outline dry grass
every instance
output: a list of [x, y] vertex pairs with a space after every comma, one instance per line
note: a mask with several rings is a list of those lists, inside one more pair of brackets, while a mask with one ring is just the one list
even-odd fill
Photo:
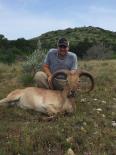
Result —
[[[77, 110], [75, 114], [71, 116], [61, 116], [56, 120], [52, 122], [44, 122], [40, 121], [38, 113], [33, 111], [28, 111], [16, 108], [8, 108], [0, 107], [0, 155], [33, 155], [64, 155], [67, 149], [71, 147], [77, 155], [87, 155], [87, 153], [93, 155], [116, 155], [116, 127], [112, 127], [112, 121], [116, 121], [116, 60], [110, 60], [108, 61], [84, 61], [79, 62], [81, 68], [90, 71], [94, 75], [95, 79], [96, 86], [93, 92], [89, 94], [78, 94], [77, 99]], [[3, 98], [7, 93], [16, 88], [23, 87], [18, 79], [21, 73], [20, 70], [20, 64], [16, 64], [12, 66], [7, 66], [0, 63], [0, 98]], [[70, 142], [66, 140], [68, 138], [72, 140]]]

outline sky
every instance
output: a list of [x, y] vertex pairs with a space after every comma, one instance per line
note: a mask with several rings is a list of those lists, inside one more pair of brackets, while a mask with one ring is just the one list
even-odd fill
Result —
[[88, 26], [93, 26], [98, 27], [116, 32], [116, 0], [0, 0], [0, 34], [2, 34], [7, 38], [10, 40], [14, 40], [18, 38], [22, 38], [29, 39], [39, 36], [44, 33], [51, 31], [62, 29], [79, 27]]

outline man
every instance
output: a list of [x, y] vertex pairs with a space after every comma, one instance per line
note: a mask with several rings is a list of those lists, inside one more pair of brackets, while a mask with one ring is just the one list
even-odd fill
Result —
[[51, 81], [52, 74], [57, 71], [63, 69], [69, 70], [73, 72], [73, 71], [77, 69], [77, 58], [76, 54], [75, 54], [71, 52], [69, 52], [69, 43], [67, 39], [63, 38], [59, 39], [59, 40], [57, 44], [57, 49], [50, 49], [44, 61], [43, 66], [43, 71], [45, 72], [40, 72], [40, 71], [35, 74], [35, 79], [34, 77], [36, 84], [37, 82], [37, 86], [40, 87], [49, 89], [49, 85]]

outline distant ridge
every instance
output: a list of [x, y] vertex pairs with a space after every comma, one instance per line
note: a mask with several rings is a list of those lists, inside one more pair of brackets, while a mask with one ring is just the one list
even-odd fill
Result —
[[[27, 39], [21, 38], [20, 38], [16, 40], [8, 40], [5, 36], [1, 34], [0, 37], [0, 61], [1, 61], [9, 57], [11, 60], [11, 55], [13, 59], [13, 60], [18, 57], [24, 57], [27, 55], [31, 54], [34, 50], [38, 48], [37, 46], [38, 40], [41, 42], [41, 48], [44, 49], [48, 50], [51, 48], [56, 48], [57, 46], [57, 40], [62, 37], [66, 37], [69, 40], [70, 44], [70, 51], [71, 51], [77, 54], [77, 56], [83, 59], [115, 59], [116, 57], [116, 32], [105, 30], [102, 28], [90, 26], [87, 27], [86, 26], [82, 27], [69, 28], [62, 30], [50, 31], [43, 34], [34, 38], [26, 40]], [[15, 58], [14, 56], [15, 54]]]
[[[71, 51], [75, 52], [78, 56], [86, 58], [115, 58], [116, 56], [116, 32], [108, 31], [110, 30], [105, 30], [102, 28], [90, 26], [86, 27], [72, 28], [68, 28], [64, 30], [60, 30], [52, 31], [45, 33], [38, 37], [31, 39], [37, 41], [39, 38], [40, 42], [41, 40], [42, 48], [48, 49], [51, 48], [56, 47], [57, 40], [62, 37], [66, 37], [70, 42], [70, 47]], [[92, 52], [93, 50], [93, 54]]]

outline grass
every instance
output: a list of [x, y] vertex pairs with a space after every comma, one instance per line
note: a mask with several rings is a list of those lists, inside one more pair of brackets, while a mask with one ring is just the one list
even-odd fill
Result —
[[[39, 115], [37, 112], [20, 109], [15, 107], [11, 108], [0, 107], [0, 155], [63, 155], [67, 152], [68, 148], [72, 148], [76, 155], [85, 155], [89, 154], [94, 155], [116, 155], [116, 127], [112, 127], [112, 121], [116, 121], [116, 60], [102, 61], [98, 61], [83, 61], [79, 62], [81, 68], [90, 71], [94, 75], [95, 81], [95, 90], [88, 94], [78, 94], [76, 100], [77, 98], [77, 108], [76, 113], [71, 116], [60, 116], [57, 120], [50, 122], [44, 122], [39, 119]], [[15, 64], [11, 66], [0, 64], [0, 99], [4, 97], [12, 90], [23, 87], [19, 80], [18, 80], [21, 74], [21, 69], [20, 64]], [[66, 140], [70, 138], [72, 140]]]

